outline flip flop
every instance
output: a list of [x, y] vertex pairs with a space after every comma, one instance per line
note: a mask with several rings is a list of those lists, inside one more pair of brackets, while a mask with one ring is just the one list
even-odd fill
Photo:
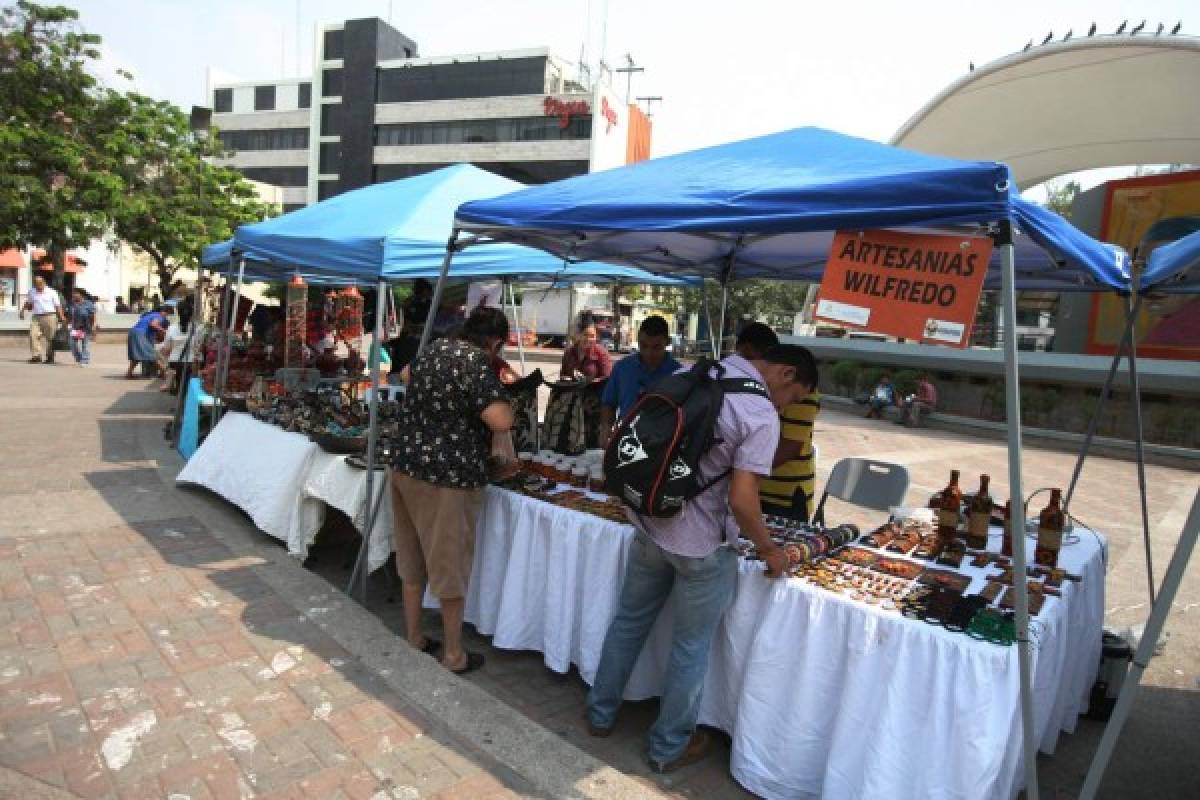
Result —
[[421, 652], [434, 657], [441, 647], [441, 641], [426, 636], [426, 641], [424, 646], [420, 648]]
[[483, 655], [478, 653], [466, 652], [467, 657], [465, 666], [460, 669], [450, 671], [457, 675], [464, 675], [479, 669], [484, 665], [485, 659]]

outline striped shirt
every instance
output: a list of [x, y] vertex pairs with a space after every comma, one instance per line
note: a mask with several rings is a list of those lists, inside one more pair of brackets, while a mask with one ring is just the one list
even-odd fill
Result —
[[811, 512], [816, 467], [812, 442], [812, 436], [815, 419], [820, 409], [820, 393], [814, 392], [800, 402], [786, 406], [780, 413], [782, 439], [801, 443], [800, 453], [797, 457], [774, 468], [769, 479], [762, 480], [759, 496], [763, 502], [776, 506], [792, 507], [796, 491], [803, 491], [807, 500], [807, 506]]

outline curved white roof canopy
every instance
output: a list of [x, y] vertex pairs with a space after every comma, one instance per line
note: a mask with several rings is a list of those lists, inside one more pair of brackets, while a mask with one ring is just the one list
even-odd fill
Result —
[[1086, 169], [1144, 164], [1200, 163], [1200, 38], [1183, 36], [1142, 36], [1087, 37], [1030, 49], [979, 67], [946, 88], [899, 129], [890, 143], [907, 149], [962, 159], [988, 159], [1008, 164], [1019, 187], [1023, 189], [1062, 175]]

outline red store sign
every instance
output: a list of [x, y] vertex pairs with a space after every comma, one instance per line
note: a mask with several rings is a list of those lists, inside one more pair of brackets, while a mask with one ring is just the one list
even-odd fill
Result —
[[585, 101], [565, 101], [547, 96], [544, 100], [544, 111], [547, 116], [558, 117], [560, 128], [564, 129], [568, 127], [572, 116], [587, 115], [591, 113], [591, 106]]
[[606, 133], [618, 124], [618, 117], [616, 111], [609, 104], [607, 98], [602, 96], [602, 107], [601, 111], [602, 115], [607, 121]]

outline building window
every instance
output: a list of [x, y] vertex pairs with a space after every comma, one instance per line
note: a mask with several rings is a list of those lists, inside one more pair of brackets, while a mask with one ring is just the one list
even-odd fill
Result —
[[341, 108], [340, 104], [326, 104], [321, 106], [321, 121], [320, 128], [322, 136], [341, 136]]
[[298, 150], [307, 149], [309, 144], [309, 128], [283, 128], [281, 129], [220, 131], [219, 136], [223, 146], [230, 150], [238, 151], [283, 150]]
[[342, 157], [342, 146], [341, 142], [322, 142], [319, 147], [319, 174], [337, 174], [340, 172]]
[[377, 102], [385, 103], [535, 94], [546, 93], [546, 57], [526, 58], [401, 67], [380, 70], [377, 79]]
[[323, 180], [318, 182], [318, 202], [334, 196], [339, 193], [339, 180]]
[[233, 96], [233, 90], [230, 88], [223, 88], [214, 90], [214, 112], [219, 113], [228, 113], [232, 112]]
[[308, 186], [307, 167], [255, 167], [238, 169], [247, 179], [281, 187], [297, 187]]
[[283, 213], [289, 213], [300, 209], [306, 207], [306, 203], [284, 203], [282, 207]]
[[344, 58], [344, 29], [325, 31], [323, 39], [323, 60], [335, 60]]
[[336, 97], [342, 95], [343, 87], [343, 72], [342, 68], [325, 69], [322, 74], [322, 96], [327, 97]]
[[255, 87], [254, 109], [257, 111], [267, 111], [274, 110], [276, 106], [276, 88], [273, 84], [269, 86], [261, 86]]
[[591, 139], [592, 119], [589, 115], [572, 117], [564, 129], [557, 118], [545, 116], [533, 117], [395, 124], [376, 126], [376, 144], [386, 146], [507, 142], [572, 140]]
[[[507, 178], [529, 185], [541, 184], [588, 173], [588, 162], [584, 160], [562, 160], [557, 161], [501, 162], [472, 162], [476, 166]], [[448, 166], [444, 163], [420, 163], [418, 164], [380, 164], [375, 166], [373, 172], [373, 182], [378, 183], [412, 177]]]
[[311, 107], [311, 94], [312, 86], [310, 82], [303, 82], [298, 85], [298, 108], [304, 109]]

